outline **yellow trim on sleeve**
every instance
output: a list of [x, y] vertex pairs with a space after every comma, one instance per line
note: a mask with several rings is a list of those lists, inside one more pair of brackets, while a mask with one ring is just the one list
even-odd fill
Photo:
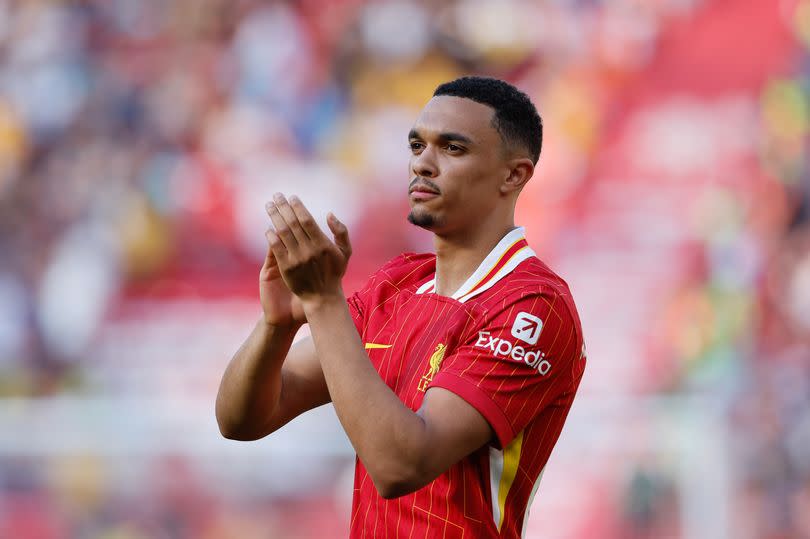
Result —
[[500, 480], [498, 492], [499, 521], [496, 528], [500, 531], [503, 523], [505, 510], [505, 505], [508, 494], [514, 482], [516, 476], [521, 455], [523, 435], [523, 430], [507, 445], [503, 452], [503, 472]]

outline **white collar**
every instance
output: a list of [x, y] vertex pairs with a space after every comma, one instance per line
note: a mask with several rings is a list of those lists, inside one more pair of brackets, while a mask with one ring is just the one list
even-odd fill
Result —
[[[525, 241], [525, 228], [517, 227], [506, 234], [484, 259], [466, 281], [450, 297], [459, 301], [464, 302], [490, 288], [507, 275], [525, 260], [536, 255]], [[431, 293], [435, 292], [435, 273], [432, 278], [417, 289], [416, 294]]]

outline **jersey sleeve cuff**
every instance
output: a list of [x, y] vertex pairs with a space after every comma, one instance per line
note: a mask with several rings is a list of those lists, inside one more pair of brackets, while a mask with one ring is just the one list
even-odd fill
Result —
[[352, 319], [357, 330], [360, 335], [364, 334], [362, 331], [363, 325], [363, 316], [361, 307], [360, 302], [356, 294], [355, 294], [346, 298], [347, 303]]
[[459, 396], [476, 409], [488, 422], [495, 432], [497, 438], [501, 448], [506, 446], [515, 436], [510, 423], [501, 408], [482, 390], [467, 380], [452, 373], [440, 371], [431, 382], [430, 387], [440, 387], [450, 391]]

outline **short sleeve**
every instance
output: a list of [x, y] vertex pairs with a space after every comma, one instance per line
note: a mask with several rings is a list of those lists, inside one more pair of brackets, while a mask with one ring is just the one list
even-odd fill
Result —
[[495, 432], [500, 446], [505, 447], [535, 417], [579, 381], [585, 363], [581, 360], [582, 338], [578, 319], [570, 306], [556, 293], [537, 293], [506, 303], [503, 308], [486, 314], [474, 333], [464, 336], [464, 340], [449, 356], [445, 357], [438, 372], [431, 383], [431, 387], [442, 387], [458, 395], [478, 410], [487, 420]]
[[347, 302], [350, 313], [358, 333], [362, 335], [362, 329], [364, 325], [365, 316], [366, 310], [363, 291], [362, 289], [356, 292], [347, 298]]

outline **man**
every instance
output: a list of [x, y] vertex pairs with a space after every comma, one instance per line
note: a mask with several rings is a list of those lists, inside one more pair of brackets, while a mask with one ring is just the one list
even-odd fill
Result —
[[[409, 222], [433, 232], [436, 254], [405, 254], [392, 260], [372, 276], [364, 288], [346, 300], [340, 283], [352, 250], [346, 228], [332, 213], [327, 220], [334, 242], [322, 232], [300, 200], [277, 194], [266, 208], [274, 226], [267, 233], [269, 249], [259, 280], [264, 315], [225, 371], [217, 399], [217, 419], [224, 437], [242, 440], [254, 440], [271, 433], [301, 413], [331, 401], [357, 455], [351, 537], [520, 537], [534, 493], [572, 402], [584, 370], [585, 356], [580, 323], [568, 286], [536, 257], [513, 220], [517, 196], [534, 172], [542, 140], [541, 120], [529, 98], [505, 81], [468, 76], [439, 86], [410, 131]], [[295, 332], [307, 321], [312, 336], [291, 346]]]

